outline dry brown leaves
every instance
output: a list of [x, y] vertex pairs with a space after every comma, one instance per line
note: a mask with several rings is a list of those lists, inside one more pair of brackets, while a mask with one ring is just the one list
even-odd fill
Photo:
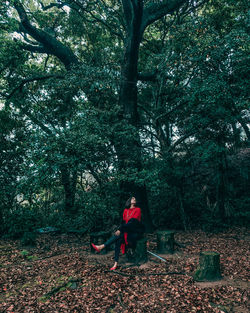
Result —
[[[163, 263], [152, 257], [147, 265], [143, 267], [126, 267], [123, 263], [118, 271], [131, 275], [127, 277], [107, 271], [113, 262], [111, 254], [106, 257], [97, 256], [90, 258], [89, 253], [88, 238], [82, 239], [72, 236], [40, 236], [37, 247], [32, 249], [27, 249], [29, 259], [18, 242], [10, 241], [0, 241], [0, 312], [92, 312], [151, 312], [186, 313], [193, 312], [207, 313], [214, 312], [248, 312], [247, 303], [247, 291], [249, 276], [249, 241], [245, 229], [235, 229], [224, 233], [216, 234], [207, 234], [203, 232], [177, 232], [175, 237], [178, 242], [185, 244], [185, 248], [178, 248], [173, 256], [165, 255], [167, 262]], [[211, 250], [219, 252], [221, 256], [221, 268], [224, 279], [219, 283], [201, 284], [193, 281], [191, 274], [197, 267], [200, 251]], [[167, 272], [181, 272], [187, 275], [149, 275]], [[155, 236], [150, 235], [150, 249], [155, 252]]]

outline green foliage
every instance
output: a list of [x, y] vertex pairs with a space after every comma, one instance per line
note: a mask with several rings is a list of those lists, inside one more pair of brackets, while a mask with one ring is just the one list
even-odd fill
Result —
[[36, 234], [33, 232], [25, 232], [22, 237], [21, 240], [21, 244], [25, 246], [32, 246], [36, 245]]
[[249, 39], [248, 6], [246, 1], [220, 0], [210, 1], [192, 14], [180, 14], [174, 21], [171, 15], [164, 17], [147, 28], [140, 46], [139, 71], [143, 73], [155, 73], [154, 80], [138, 81], [138, 117], [133, 126], [122, 115], [122, 108], [118, 106], [121, 77], [120, 70], [127, 56], [123, 57], [126, 42], [125, 25], [122, 6], [114, 1], [89, 2], [80, 6], [70, 2], [71, 9], [59, 10], [56, 6], [43, 11], [40, 4], [24, 0], [23, 4], [32, 25], [50, 35], [72, 51], [78, 60], [77, 64], [68, 68], [51, 53], [36, 53], [26, 50], [23, 44], [32, 45], [31, 49], [42, 49], [43, 45], [23, 32], [12, 1], [0, 5], [1, 50], [0, 55], [0, 184], [0, 233], [29, 242], [33, 230], [41, 226], [54, 226], [66, 231], [70, 229], [96, 231], [110, 228], [114, 224], [119, 224], [123, 204], [121, 199], [129, 196], [121, 193], [121, 184], [146, 188], [152, 220], [157, 227], [180, 228], [196, 227], [219, 228], [222, 224], [242, 223], [249, 218], [247, 211], [249, 200], [246, 189], [249, 184], [249, 166], [246, 161], [247, 155], [240, 157], [242, 151], [248, 151], [249, 133], [247, 122], [249, 115]]
[[29, 254], [30, 253], [26, 250], [22, 250], [21, 253], [21, 254], [23, 257], [27, 257]]
[[30, 241], [31, 244], [35, 239], [33, 231], [38, 227], [42, 226], [41, 224], [42, 220], [42, 216], [35, 210], [31, 210], [30, 208], [18, 208], [18, 209], [7, 212], [5, 216], [5, 226], [4, 233], [5, 231], [7, 237], [15, 239], [22, 238], [23, 241], [26, 242]]
[[23, 127], [23, 123], [17, 117], [6, 110], [2, 109], [0, 112], [0, 182], [1, 186], [0, 193], [0, 235], [6, 227], [3, 221], [5, 214], [8, 214], [8, 210], [13, 207], [12, 206], [15, 200], [17, 184], [18, 184], [18, 178], [23, 174], [20, 166], [23, 161], [25, 153], [24, 142], [26, 135]]

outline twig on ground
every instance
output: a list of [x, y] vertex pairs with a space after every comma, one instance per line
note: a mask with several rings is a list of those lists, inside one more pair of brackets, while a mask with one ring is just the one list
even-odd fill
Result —
[[118, 300], [123, 309], [126, 309], [126, 307], [123, 302], [122, 298], [122, 294], [120, 292], [117, 297]]
[[188, 274], [183, 272], [172, 272], [156, 273], [140, 274], [136, 273], [138, 274], [128, 274], [118, 271], [105, 271], [106, 274], [107, 272], [117, 274], [128, 277], [143, 276], [150, 276], [167, 275], [181, 275], [192, 276]]

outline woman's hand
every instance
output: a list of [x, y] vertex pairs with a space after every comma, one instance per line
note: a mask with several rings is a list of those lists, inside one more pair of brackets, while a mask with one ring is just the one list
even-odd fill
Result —
[[115, 236], [120, 236], [121, 233], [120, 230], [118, 230], [115, 232]]

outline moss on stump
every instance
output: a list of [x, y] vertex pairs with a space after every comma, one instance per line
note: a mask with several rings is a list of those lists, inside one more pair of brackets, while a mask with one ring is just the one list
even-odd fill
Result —
[[157, 234], [157, 252], [160, 253], [171, 253], [171, 255], [174, 251], [174, 231], [157, 231], [156, 236]]
[[[111, 232], [103, 231], [101, 232], [95, 232], [90, 234], [90, 241], [91, 253], [96, 253], [96, 252], [93, 248], [91, 244], [92, 243], [94, 243], [96, 245], [100, 245], [106, 242], [111, 236]], [[112, 247], [112, 245], [107, 247], [106, 247], [99, 253], [102, 254], [106, 254], [107, 252], [111, 251]]]
[[219, 280], [222, 278], [220, 270], [220, 254], [216, 252], [212, 251], [206, 251], [200, 253], [199, 264], [199, 266], [194, 275], [194, 280], [199, 281], [214, 281]]
[[147, 239], [145, 238], [143, 238], [138, 240], [135, 248], [128, 248], [126, 252], [127, 260], [132, 263], [139, 264], [144, 263], [148, 261], [147, 248]]

